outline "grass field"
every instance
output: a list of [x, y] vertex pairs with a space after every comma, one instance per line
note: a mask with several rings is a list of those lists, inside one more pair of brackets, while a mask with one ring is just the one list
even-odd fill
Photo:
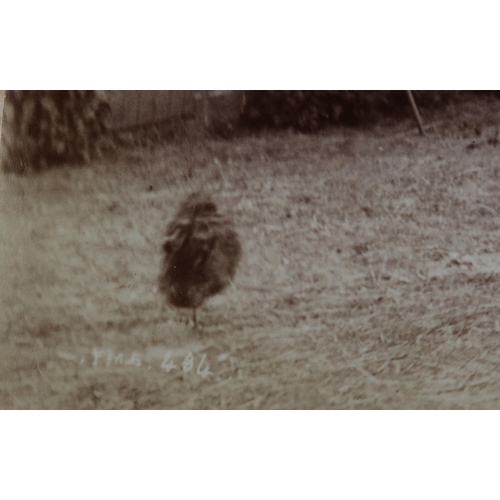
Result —
[[[500, 115], [500, 101], [476, 100], [452, 106], [427, 118], [427, 137], [419, 137], [412, 122], [380, 126], [369, 130], [335, 129], [313, 137], [288, 133], [159, 145], [146, 144], [118, 154], [117, 158], [82, 168], [63, 168], [25, 178], [0, 175], [0, 407], [4, 409], [417, 409], [500, 408], [500, 148], [494, 140]], [[222, 211], [234, 219], [245, 250], [233, 287], [206, 303], [199, 312], [202, 329], [197, 333], [184, 321], [190, 314], [166, 308], [156, 290], [165, 227], [184, 196], [198, 187], [210, 190]]]

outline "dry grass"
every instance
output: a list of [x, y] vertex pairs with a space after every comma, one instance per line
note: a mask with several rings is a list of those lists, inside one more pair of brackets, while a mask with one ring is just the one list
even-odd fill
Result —
[[[0, 177], [0, 258], [2, 285], [0, 292], [0, 408], [500, 408], [500, 299], [500, 244], [499, 149], [486, 141], [494, 135], [500, 104], [495, 101], [474, 101], [440, 113], [426, 138], [419, 138], [411, 122], [364, 131], [338, 130], [312, 137], [285, 133], [223, 141], [169, 144], [161, 147], [143, 146], [110, 162], [80, 169], [65, 168], [29, 178]], [[161, 244], [166, 225], [182, 196], [201, 186], [210, 189], [223, 212], [235, 218], [245, 251], [233, 288], [207, 303], [199, 313], [204, 332], [200, 336], [184, 325], [182, 312], [164, 309], [155, 288], [161, 257]], [[465, 149], [474, 139], [479, 148]]]

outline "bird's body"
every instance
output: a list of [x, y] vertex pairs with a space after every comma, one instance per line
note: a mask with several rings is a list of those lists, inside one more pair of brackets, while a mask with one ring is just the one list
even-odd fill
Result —
[[194, 193], [184, 201], [167, 229], [166, 239], [163, 245], [164, 254], [160, 278], [159, 287], [171, 305], [182, 308], [192, 308], [193, 318], [196, 326], [196, 309], [202, 305], [206, 299], [219, 293], [230, 284], [241, 255], [241, 245], [231, 222], [218, 213], [216, 205], [209, 196], [203, 193]]

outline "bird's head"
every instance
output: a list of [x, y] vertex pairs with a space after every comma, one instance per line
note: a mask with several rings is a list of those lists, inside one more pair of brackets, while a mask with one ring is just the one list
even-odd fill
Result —
[[197, 192], [190, 195], [183, 203], [179, 211], [178, 216], [189, 217], [194, 217], [215, 215], [217, 212], [217, 206], [208, 194]]

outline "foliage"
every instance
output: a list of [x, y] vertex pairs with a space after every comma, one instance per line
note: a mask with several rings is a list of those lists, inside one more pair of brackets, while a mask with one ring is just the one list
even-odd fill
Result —
[[[275, 129], [292, 129], [302, 132], [314, 132], [329, 125], [342, 124], [353, 126], [370, 125], [385, 117], [406, 117], [410, 115], [411, 110], [405, 91], [374, 91], [330, 90], [316, 91], [286, 90], [284, 91], [248, 91], [242, 118], [243, 125], [252, 129], [270, 128]], [[459, 98], [465, 93], [457, 91], [414, 91], [414, 96], [420, 109], [437, 108]]]
[[20, 90], [6, 92], [4, 107], [4, 118], [2, 136], [2, 165], [5, 172], [24, 173], [30, 169], [37, 171], [65, 163], [88, 163], [93, 159], [100, 157], [105, 149], [112, 147], [110, 139], [110, 121], [111, 109], [105, 95], [101, 91], [89, 90]]

